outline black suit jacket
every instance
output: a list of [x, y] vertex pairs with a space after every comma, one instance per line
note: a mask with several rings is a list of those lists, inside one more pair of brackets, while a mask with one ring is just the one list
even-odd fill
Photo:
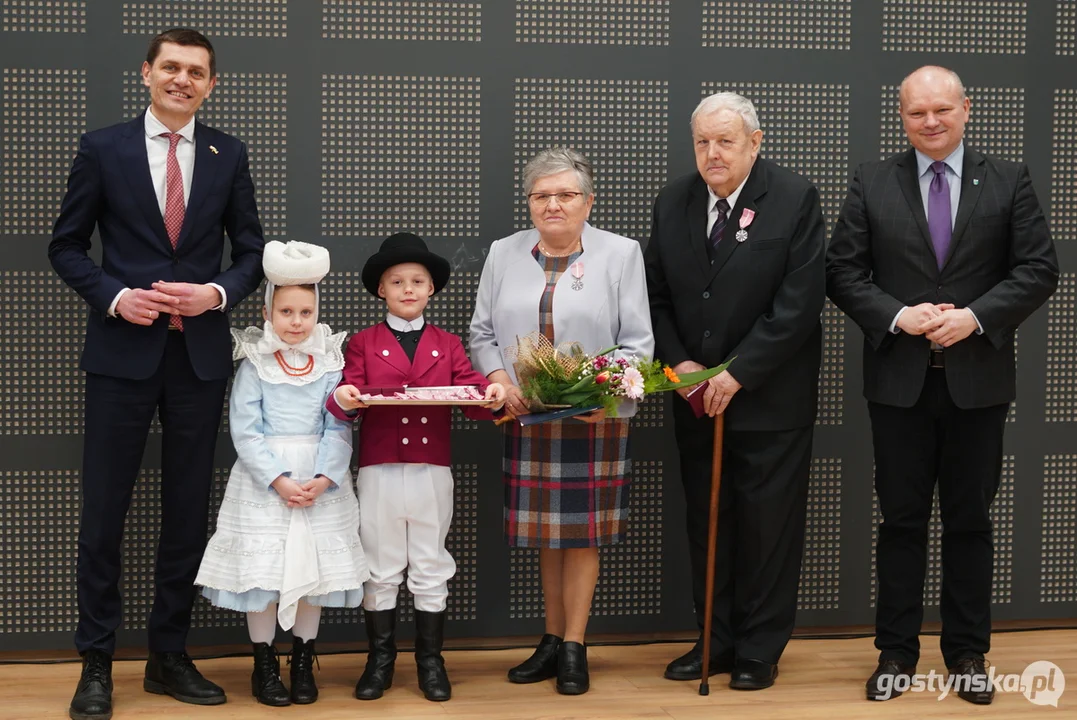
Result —
[[[163, 355], [169, 319], [163, 315], [150, 327], [139, 326], [107, 315], [108, 307], [123, 287], [148, 289], [158, 280], [205, 284], [212, 281], [225, 289], [230, 310], [254, 290], [262, 279], [261, 259], [264, 242], [256, 206], [245, 145], [236, 138], [196, 122], [194, 175], [181, 234], [175, 250], [171, 246], [152, 184], [147, 156], [143, 114], [131, 121], [84, 134], [68, 180], [68, 187], [49, 247], [49, 257], [55, 271], [91, 305], [81, 365], [88, 372], [130, 379], [146, 379], [156, 370]], [[187, 348], [194, 371], [203, 380], [227, 378], [233, 371], [228, 313], [211, 310], [183, 320]], [[103, 254], [100, 266], [88, 255], [95, 226], [99, 231]], [[231, 266], [222, 272], [225, 231], [231, 242]]]
[[915, 150], [861, 165], [856, 171], [827, 252], [827, 283], [829, 297], [862, 328], [864, 335], [864, 394], [868, 400], [898, 407], [911, 407], [919, 399], [927, 371], [930, 342], [924, 337], [888, 331], [900, 308], [925, 303], [950, 303], [971, 309], [983, 328], [983, 334], [974, 334], [944, 350], [947, 386], [955, 404], [963, 409], [1005, 404], [1015, 398], [1014, 333], [1021, 322], [1046, 301], [1056, 287], [1059, 274], [1055, 250], [1025, 164], [992, 159], [965, 146], [960, 199], [948, 257], [940, 271], [932, 244], [919, 185]]
[[[644, 253], [657, 357], [671, 365], [690, 359], [710, 367], [735, 357], [728, 371], [743, 385], [726, 410], [726, 428], [733, 430], [782, 430], [812, 425], [816, 415], [821, 342], [820, 314], [825, 298], [824, 254], [825, 234], [818, 191], [808, 180], [759, 156], [730, 215], [713, 265], [708, 261], [706, 224], [709, 198], [704, 180], [697, 173], [674, 180], [660, 192], [654, 205], [651, 238]], [[738, 242], [736, 236], [744, 209], [753, 209], [756, 215], [747, 228], [747, 241]]]

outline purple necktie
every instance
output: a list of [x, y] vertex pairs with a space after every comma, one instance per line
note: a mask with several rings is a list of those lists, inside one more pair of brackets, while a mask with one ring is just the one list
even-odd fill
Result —
[[949, 184], [945, 174], [946, 164], [940, 160], [931, 164], [931, 168], [935, 174], [929, 186], [928, 199], [928, 226], [937, 260], [938, 268], [942, 268], [946, 260], [952, 237], [951, 214], [951, 201]]
[[717, 216], [715, 223], [712, 227], [709, 239], [708, 253], [712, 264], [716, 255], [718, 244], [720, 243], [728, 217], [728, 213], [730, 208], [728, 201], [723, 198], [718, 200], [716, 204]]

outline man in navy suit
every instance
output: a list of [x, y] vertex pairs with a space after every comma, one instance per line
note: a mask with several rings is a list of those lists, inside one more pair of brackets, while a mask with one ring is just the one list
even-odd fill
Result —
[[880, 652], [878, 666], [867, 682], [867, 699], [885, 700], [901, 694], [893, 689], [914, 675], [919, 658], [928, 529], [936, 483], [942, 521], [941, 651], [961, 699], [982, 705], [994, 698], [984, 660], [990, 646], [993, 551], [990, 506], [999, 488], [1003, 455], [1003, 436], [1008, 406], [1015, 396], [1014, 338], [1017, 327], [1050, 297], [1059, 275], [1055, 250], [1025, 164], [988, 158], [962, 142], [971, 103], [957, 74], [942, 67], [926, 66], [910, 74], [901, 84], [899, 111], [912, 148], [881, 161], [865, 163], [857, 169], [827, 252], [827, 285], [830, 298], [864, 330], [864, 394], [868, 401], [875, 457], [875, 485], [882, 517], [876, 548], [878, 588], [875, 644]]
[[[197, 31], [175, 28], [153, 38], [141, 74], [150, 94], [150, 108], [134, 120], [82, 135], [48, 253], [55, 271], [91, 306], [80, 367], [86, 371], [85, 426], [82, 483], [82, 510], [77, 571], [79, 618], [75, 641], [83, 660], [82, 676], [69, 711], [73, 719], [111, 717], [111, 660], [122, 612], [119, 584], [124, 523], [155, 410], [162, 425], [161, 529], [156, 560], [156, 591], [149, 623], [149, 656], [143, 688], [197, 705], [225, 703], [224, 690], [201, 676], [185, 651], [195, 591], [193, 583], [205, 545], [214, 453], [227, 379], [232, 371], [228, 310], [253, 291], [260, 282], [263, 240], [245, 146], [239, 140], [196, 122], [193, 116], [216, 84], [215, 56], [211, 43]], [[99, 265], [88, 254], [95, 227], [100, 235], [102, 258]], [[231, 265], [221, 271], [226, 231], [231, 242]]]

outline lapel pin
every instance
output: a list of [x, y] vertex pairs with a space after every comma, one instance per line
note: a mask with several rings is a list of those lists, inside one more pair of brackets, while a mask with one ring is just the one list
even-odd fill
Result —
[[210, 144], [209, 148], [212, 153], [216, 155], [218, 154], [218, 151], [216, 147]]
[[980, 184], [980, 180], [978, 178], [974, 178], [973, 181], [973, 186], [978, 185]]

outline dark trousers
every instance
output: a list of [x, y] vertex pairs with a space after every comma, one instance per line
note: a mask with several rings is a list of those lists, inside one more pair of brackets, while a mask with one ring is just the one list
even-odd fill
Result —
[[[723, 470], [720, 494], [712, 624], [712, 654], [733, 654], [738, 658], [777, 663], [793, 632], [804, 540], [813, 426], [784, 431], [764, 432], [726, 431], [724, 438]], [[701, 633], [704, 623], [708, 522], [713, 444], [713, 421], [685, 417], [682, 408], [676, 410], [682, 481], [686, 499], [687, 525], [695, 613]]]
[[990, 610], [993, 557], [992, 525], [989, 512], [1000, 483], [1007, 404], [977, 409], [957, 409], [948, 393], [944, 369], [929, 369], [922, 394], [914, 406], [906, 409], [869, 402], [876, 465], [875, 485], [882, 517], [876, 548], [877, 593], [876, 608], [876, 643], [881, 660], [894, 659], [911, 665], [919, 661], [919, 637], [923, 616], [923, 591], [927, 562], [928, 527], [937, 480], [942, 526], [941, 650], [948, 668], [964, 657], [982, 657], [990, 648]]
[[190, 364], [182, 332], [169, 332], [165, 354], [158, 370], [147, 380], [131, 380], [87, 373], [85, 408], [85, 437], [82, 480], [82, 513], [79, 537], [77, 574], [79, 619], [75, 640], [79, 653], [95, 648], [111, 654], [115, 647], [115, 633], [122, 620], [122, 602], [119, 587], [124, 526], [154, 412], [158, 411], [163, 430], [162, 449], [161, 522], [155, 569], [156, 592], [149, 622], [149, 650], [155, 652], [182, 652], [185, 647], [195, 592], [194, 581], [207, 540], [208, 502], [212, 480], [214, 454], [227, 380], [199, 380]]

